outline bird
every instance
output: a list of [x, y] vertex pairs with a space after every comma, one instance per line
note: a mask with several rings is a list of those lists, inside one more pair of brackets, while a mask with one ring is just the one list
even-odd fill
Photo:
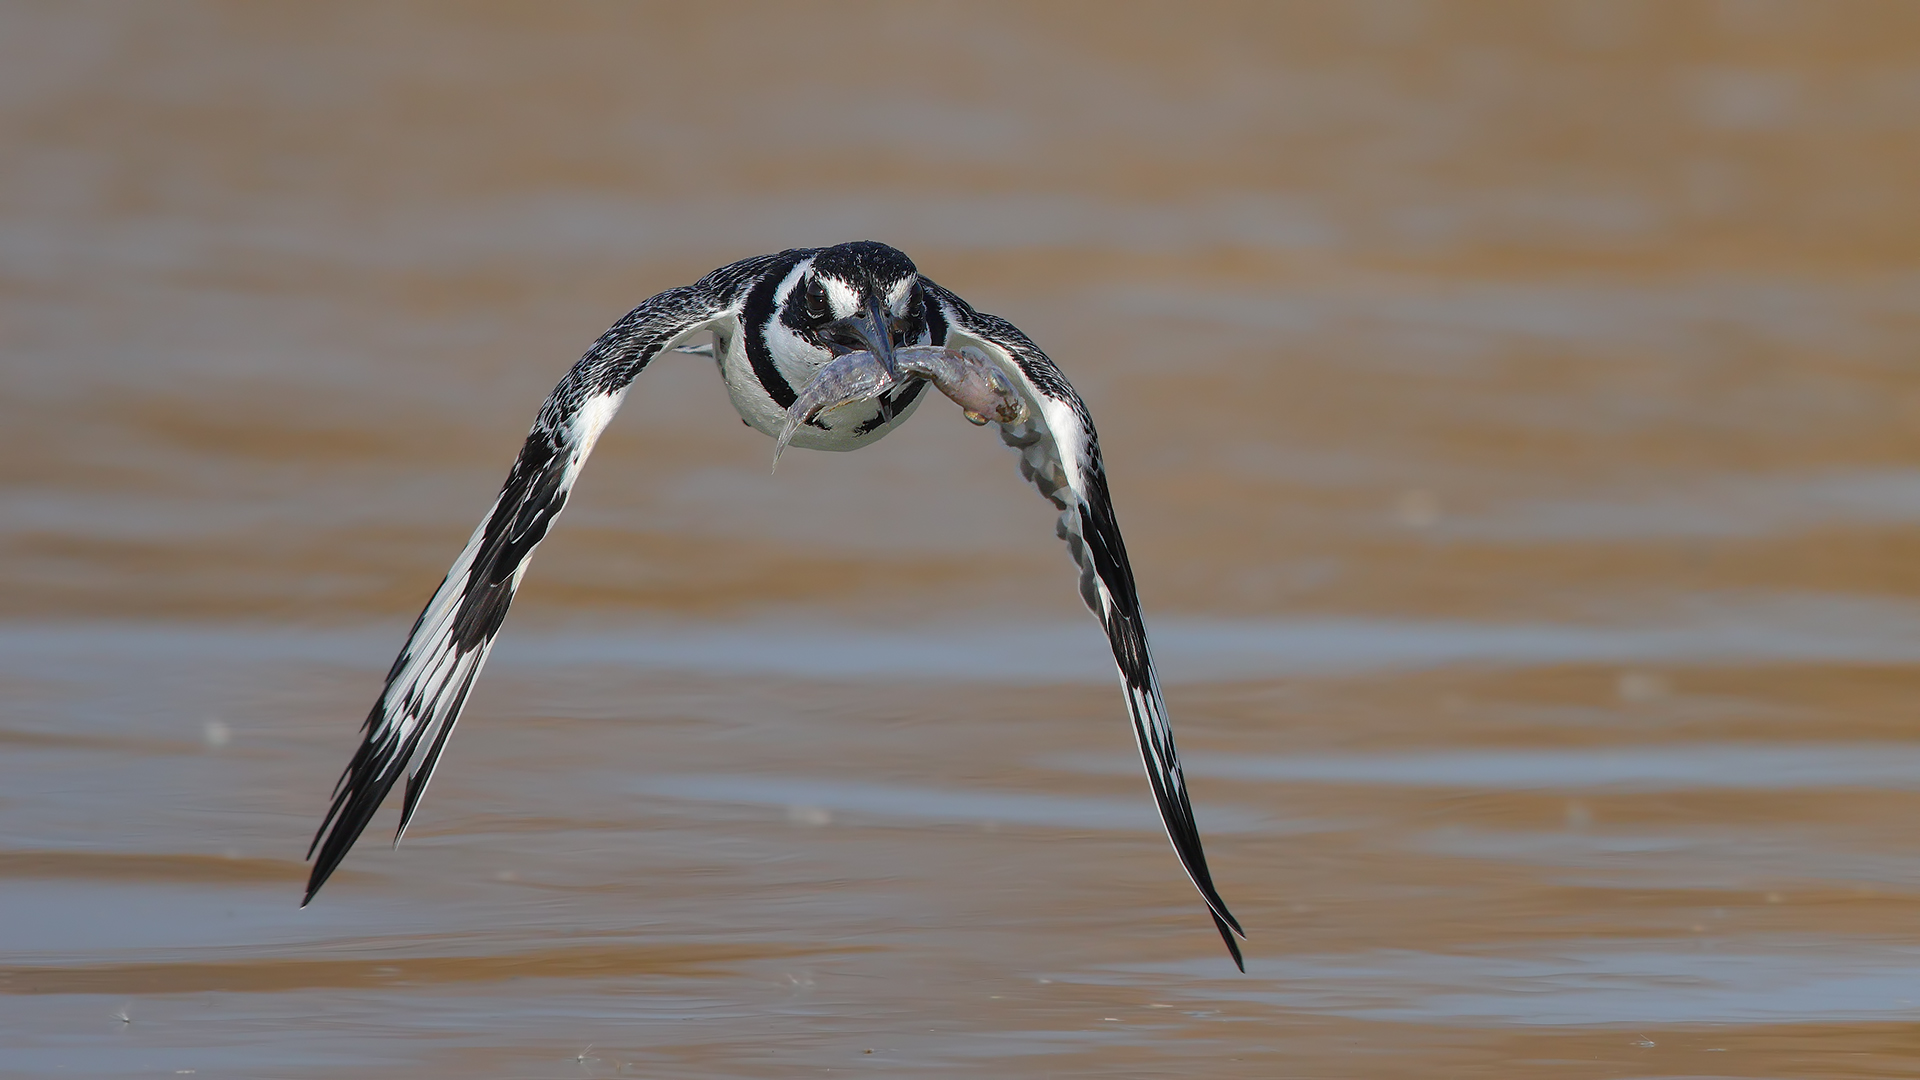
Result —
[[[343, 772], [305, 858], [314, 861], [301, 906], [311, 903], [404, 773], [406, 780], [395, 844], [399, 843], [420, 802], [536, 549], [563, 510], [591, 450], [642, 370], [669, 349], [711, 356], [737, 413], [748, 426], [799, 448], [848, 452], [877, 441], [912, 416], [929, 384], [948, 391], [976, 423], [995, 423], [1003, 442], [1018, 452], [1020, 472], [1060, 511], [1056, 530], [1079, 570], [1079, 593], [1108, 636], [1135, 738], [1165, 830], [1190, 881], [1196, 887], [1237, 968], [1246, 970], [1238, 939], [1246, 935], [1214, 886], [1195, 821], [1142, 617], [1133, 571], [1117, 524], [1092, 416], [1059, 367], [1014, 324], [976, 308], [924, 275], [902, 251], [878, 241], [858, 241], [821, 248], [798, 248], [739, 260], [641, 302], [600, 336], [546, 398], [494, 502], [415, 621], [364, 724], [362, 741]], [[999, 398], [986, 406], [960, 392], [968, 376]], [[817, 389], [851, 370], [859, 389], [838, 395]]]

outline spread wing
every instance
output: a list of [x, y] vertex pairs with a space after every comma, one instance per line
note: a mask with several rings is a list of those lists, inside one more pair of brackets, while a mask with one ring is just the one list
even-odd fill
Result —
[[408, 777], [396, 843], [412, 817], [527, 568], [530, 557], [564, 507], [585, 460], [639, 372], [660, 352], [725, 320], [744, 283], [768, 256], [719, 269], [694, 285], [666, 291], [637, 306], [603, 335], [548, 396], [496, 500], [417, 620], [364, 724], [364, 740], [337, 784], [331, 806], [307, 853], [317, 855], [302, 904], [311, 900], [364, 830], [402, 773]]
[[1213, 885], [1188, 797], [1167, 713], [1149, 650], [1133, 577], [1110, 500], [1094, 426], [1085, 405], [1054, 363], [1017, 328], [997, 317], [978, 312], [958, 296], [922, 278], [935, 305], [929, 305], [930, 322], [937, 314], [945, 323], [945, 346], [978, 349], [1006, 371], [1028, 404], [1028, 417], [1000, 425], [1003, 441], [1021, 453], [1021, 473], [1061, 510], [1057, 529], [1079, 567], [1081, 597], [1106, 630], [1124, 690], [1142, 759], [1170, 840], [1187, 873], [1203, 897], [1236, 965], [1245, 970], [1236, 936], [1246, 936]]

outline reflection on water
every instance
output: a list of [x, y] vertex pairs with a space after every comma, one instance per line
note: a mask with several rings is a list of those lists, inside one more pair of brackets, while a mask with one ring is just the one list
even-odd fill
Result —
[[[802, 1046], [831, 1061], [842, 1038], [927, 1062], [979, 1056], [977, 1023], [1005, 1031], [995, 1060], [1096, 1060], [1165, 1039], [1235, 1040], [1233, 1020], [1283, 1016], [1324, 1025], [1406, 1025], [1408, 1053], [1435, 1027], [1497, 1040], [1506, 1025], [1684, 1043], [1689, 1025], [1720, 1025], [1716, 1045], [1739, 1046], [1741, 1026], [1909, 1023], [1919, 988], [1902, 934], [1915, 870], [1903, 839], [1920, 763], [1904, 744], [1862, 741], [1877, 699], [1832, 719], [1841, 743], [1763, 742], [1757, 729], [1714, 742], [1269, 755], [1277, 720], [1303, 734], [1364, 684], [1336, 678], [1294, 683], [1278, 716], [1224, 699], [1188, 711], [1191, 784], [1229, 896], [1259, 912], [1248, 976], [1219, 970], [1185, 900], [1105, 686], [796, 681], [787, 675], [642, 672], [522, 659], [492, 672], [449, 769], [405, 846], [357, 852], [319, 903], [298, 909], [299, 851], [351, 715], [374, 673], [342, 679], [353, 634], [256, 638], [209, 632], [163, 640], [127, 629], [52, 635], [11, 658], [3, 677], [34, 689], [40, 721], [23, 722], [7, 756], [1, 992], [36, 1033], [12, 1038], [13, 1061], [46, 1073], [79, 1056], [107, 1075], [171, 1066], [245, 1074], [268, 1055], [327, 1069], [389, 1067], [470, 1046], [475, 1023], [547, 1066], [598, 1045], [616, 1063], [732, 1062]], [[1674, 709], [1682, 689], [1626, 699], [1591, 667], [1520, 667], [1480, 675], [1476, 694], [1518, 716], [1545, 685], [1636, 709]], [[302, 1016], [357, 1038], [353, 1049], [311, 1039]], [[848, 1017], [822, 1045], [804, 1035], [823, 1013]], [[1562, 721], [1540, 709], [1532, 737], [1558, 738]], [[196, 720], [223, 715], [227, 737], [209, 740]], [[914, 1031], [933, 1013], [969, 1021]], [[1797, 809], [1754, 810], [1753, 795]]]
[[1599, 788], [1629, 791], [1673, 791], [1731, 789], [1780, 790], [1839, 787], [1908, 789], [1920, 787], [1920, 746], [1892, 743], [1847, 745], [1807, 744], [1788, 745], [1688, 744], [1635, 747], [1589, 747], [1559, 750], [1491, 750], [1421, 754], [1273, 757], [1237, 755], [1189, 755], [1185, 762], [1190, 772], [1229, 779], [1487, 789], [1560, 789]]
[[1544, 501], [1493, 512], [1484, 518], [1450, 523], [1449, 530], [1461, 535], [1497, 536], [1509, 540], [1549, 541], [1640, 540], [1663, 538], [1706, 540], [1820, 531], [1859, 524], [1905, 526], [1920, 522], [1920, 471], [1901, 469], [1790, 477], [1708, 479], [1684, 493], [1660, 493], [1636, 502]]
[[[1175, 617], [1154, 621], [1152, 640], [1168, 684], [1370, 672], [1410, 671], [1464, 664], [1504, 667], [1576, 663], [1744, 665], [1757, 662], [1891, 664], [1920, 660], [1920, 610], [1896, 604], [1792, 596], [1712, 597], [1663, 613], [1665, 625], [1622, 626], [1330, 617], [1208, 620]], [[1058, 622], [1023, 619], [985, 626], [967, 619], [887, 631], [831, 617], [810, 621], [776, 618], [726, 623], [621, 623], [565, 632], [520, 626], [502, 636], [491, 667], [659, 670], [824, 680], [1024, 684], [1109, 683], [1114, 677], [1104, 636], [1085, 618]], [[237, 664], [306, 660], [366, 669], [397, 647], [398, 635], [387, 631], [302, 631], [270, 626], [239, 629], [200, 625], [157, 631], [148, 624], [119, 623], [0, 626], [0, 665], [44, 677], [85, 678], [100, 661], [163, 673], [171, 660], [220, 655]]]
[[[0, 1071], [10, 1076], [904, 1076], [963, 1068], [996, 1076], [1888, 1076], [1910, 1072], [1914, 1005], [1920, 600], [1915, 369], [1920, 13], [1901, 5], [1431, 2], [1130, 9], [1097, 22], [1064, 7], [552, 8], [0, 5], [0, 622]], [[750, 253], [865, 236], [899, 244], [931, 277], [1031, 332], [1070, 372], [1096, 416], [1217, 880], [1252, 934], [1247, 976], [1231, 971], [1156, 825], [1099, 633], [1079, 607], [1051, 519], [997, 441], [938, 408], [859, 455], [788, 454], [777, 476], [702, 360], [669, 356], [640, 380], [543, 551], [420, 816], [397, 851], [374, 829], [313, 906], [297, 908], [304, 848], [404, 628], [488, 502], [539, 401], [572, 358], [634, 301]]]
[[[1829, 936], [1815, 941], [1779, 941], [1772, 953], [1673, 948], [1673, 942], [1608, 941], [1603, 949], [1556, 951], [1551, 958], [1443, 955], [1395, 951], [1332, 957], [1299, 957], [1262, 966], [1269, 988], [1222, 992], [1221, 997], [1280, 1009], [1329, 1012], [1359, 1020], [1470, 1024], [1671, 1026], [1853, 1020], [1911, 1021], [1920, 1011], [1920, 982], [1913, 974], [1918, 957], [1910, 950], [1887, 951], [1880, 942], [1849, 943]], [[1155, 975], [1195, 974], [1195, 964], [1126, 973], [1144, 984]], [[1339, 987], [1330, 1001], [1327, 988]]]
[[[646, 778], [633, 785], [636, 792], [666, 798], [785, 807], [789, 820], [799, 824], [909, 824], [920, 828], [926, 823], [965, 824], [988, 828], [1028, 826], [1077, 830], [1118, 830], [1156, 832], [1162, 827], [1152, 806], [1136, 800], [1077, 798], [1016, 793], [995, 793], [881, 785], [845, 780], [826, 781], [774, 776], [682, 775]], [[1287, 827], [1249, 815], [1216, 809], [1205, 817], [1209, 830], [1274, 833]]]

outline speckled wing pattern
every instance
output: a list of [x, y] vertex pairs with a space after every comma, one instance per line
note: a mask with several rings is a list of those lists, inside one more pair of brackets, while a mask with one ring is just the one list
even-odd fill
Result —
[[730, 314], [746, 286], [782, 254], [747, 259], [715, 271], [693, 285], [669, 290], [641, 303], [604, 333], [547, 397], [496, 500], [415, 623], [364, 726], [364, 739], [336, 786], [331, 806], [309, 848], [308, 858], [317, 856], [302, 903], [310, 901], [364, 830], [402, 773], [408, 777], [396, 843], [413, 815], [536, 548], [560, 514], [593, 444], [619, 407], [631, 382], [657, 354]]
[[947, 326], [945, 345], [952, 348], [976, 347], [1004, 366], [1029, 406], [1029, 416], [1000, 426], [1003, 440], [1021, 454], [1021, 472], [1061, 511], [1057, 529], [1079, 567], [1081, 597], [1106, 630], [1124, 690], [1140, 752], [1166, 831], [1189, 877], [1200, 892], [1235, 963], [1244, 971], [1244, 962], [1235, 936], [1246, 936], [1213, 885], [1189, 800], [1167, 713], [1148, 646], [1131, 569], [1112, 508], [1094, 426], [1085, 405], [1057, 367], [1024, 333], [1003, 319], [977, 311], [953, 293], [922, 278], [930, 298], [937, 301]]

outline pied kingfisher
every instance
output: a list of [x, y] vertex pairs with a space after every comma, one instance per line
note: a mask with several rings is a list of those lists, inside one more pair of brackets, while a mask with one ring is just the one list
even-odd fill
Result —
[[[1057, 528], [1080, 570], [1080, 593], [1109, 636], [1139, 748], [1166, 831], [1238, 967], [1245, 969], [1235, 935], [1245, 936], [1211, 881], [1148, 646], [1131, 569], [1111, 505], [1094, 426], [1083, 402], [1053, 362], [1021, 331], [924, 277], [903, 253], [882, 243], [856, 242], [820, 249], [794, 249], [739, 261], [642, 302], [602, 335], [544, 402], [499, 495], [413, 626], [364, 725], [364, 739], [343, 774], [307, 856], [318, 853], [302, 903], [310, 901], [358, 838], [404, 770], [408, 777], [396, 843], [410, 821], [536, 548], [564, 507], [585, 460], [638, 374], [664, 350], [712, 353], [736, 410], [747, 424], [792, 446], [849, 451], [878, 440], [910, 416], [930, 382], [960, 403], [974, 423], [996, 422], [1003, 441], [1020, 453], [1021, 473], [1061, 510]], [[699, 334], [711, 334], [712, 346], [687, 344]]]

